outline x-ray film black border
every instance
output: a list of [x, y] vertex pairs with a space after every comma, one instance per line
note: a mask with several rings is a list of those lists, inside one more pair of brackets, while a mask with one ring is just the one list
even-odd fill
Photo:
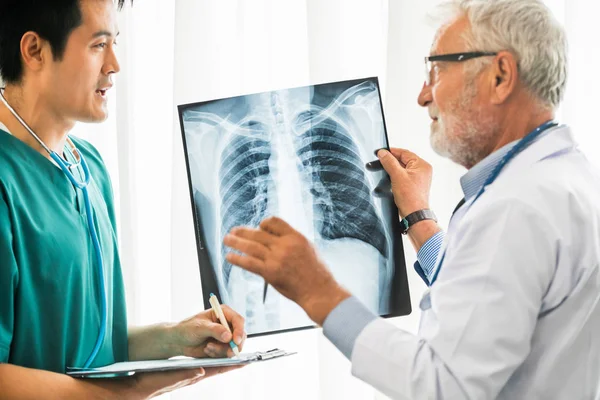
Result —
[[[205, 240], [202, 233], [200, 217], [199, 213], [196, 209], [196, 204], [194, 196], [194, 191], [192, 181], [192, 175], [191, 171], [184, 125], [183, 116], [185, 110], [182, 106], [178, 106], [180, 125], [186, 168], [188, 184], [193, 217], [196, 242], [196, 246], [198, 259], [198, 271], [200, 274], [204, 308], [207, 309], [211, 308], [209, 300], [209, 295], [211, 292], [217, 295], [218, 299], [222, 299], [215, 270], [210, 259], [208, 247], [204, 246]], [[208, 273], [202, 274], [206, 268], [208, 268]], [[203, 277], [210, 276], [209, 282]]]
[[[259, 333], [249, 334], [246, 336], [249, 338], [255, 337], [259, 337], [273, 335], [277, 334], [294, 332], [308, 330], [317, 328], [321, 328], [316, 325], [308, 325], [299, 327], [280, 330], [267, 331]], [[388, 314], [384, 315], [380, 315], [380, 317], [385, 319], [398, 317], [408, 315], [410, 311], [407, 314], [397, 315]], [[410, 310], [410, 301], [408, 304]]]
[[[390, 317], [403, 316], [411, 314], [412, 310], [405, 255], [403, 241], [400, 226], [399, 211], [393, 199], [391, 202], [391, 214], [389, 218], [392, 223], [392, 238], [394, 249], [394, 275], [391, 281], [392, 285], [390, 299], [390, 313], [385, 317]], [[389, 151], [390, 146], [381, 91], [378, 78], [379, 77], [367, 78], [368, 79], [374, 79], [376, 85], [379, 98], [380, 108], [384, 131], [386, 147]], [[388, 173], [383, 171], [386, 175]]]

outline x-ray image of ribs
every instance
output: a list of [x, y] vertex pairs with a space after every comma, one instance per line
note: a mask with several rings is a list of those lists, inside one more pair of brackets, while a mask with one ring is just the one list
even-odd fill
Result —
[[[390, 235], [382, 221], [381, 209], [374, 201], [372, 194], [374, 184], [364, 167], [374, 149], [365, 149], [360, 137], [369, 134], [373, 122], [367, 117], [378, 110], [379, 96], [376, 85], [370, 81], [365, 81], [343, 90], [328, 92], [311, 91], [306, 88], [290, 89], [245, 96], [232, 100], [228, 107], [188, 110], [184, 115], [184, 123], [210, 127], [201, 131], [216, 134], [219, 139], [216, 154], [218, 168], [214, 194], [216, 204], [213, 263], [223, 298], [246, 318], [247, 329], [250, 333], [297, 327], [310, 323], [302, 311], [278, 294], [269, 296], [265, 305], [262, 300], [262, 279], [228, 263], [224, 257], [229, 250], [222, 245], [223, 237], [235, 226], [256, 227], [268, 215], [278, 215], [304, 234], [324, 252], [337, 251], [330, 259], [339, 260], [337, 268], [332, 268], [337, 279], [349, 287], [370, 286], [362, 294], [372, 299], [362, 299], [376, 309], [387, 291], [380, 282], [389, 275]], [[368, 265], [349, 266], [353, 262], [344, 257], [353, 249], [362, 253]], [[337, 241], [343, 246], [337, 247], [328, 245]], [[362, 111], [362, 120], [354, 116]]]
[[323, 239], [330, 240], [348, 237], [357, 239], [370, 244], [378, 250], [384, 257], [388, 256], [387, 241], [381, 220], [375, 209], [370, 188], [366, 180], [362, 161], [356, 145], [347, 129], [330, 116], [314, 123], [312, 120], [315, 115], [311, 112], [304, 112], [299, 117], [299, 121], [308, 126], [304, 133], [294, 138], [296, 153], [301, 161], [300, 172], [312, 196], [315, 228]]

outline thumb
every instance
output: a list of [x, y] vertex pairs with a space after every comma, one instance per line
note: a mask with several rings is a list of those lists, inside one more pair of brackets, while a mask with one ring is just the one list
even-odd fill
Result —
[[403, 177], [406, 173], [405, 169], [401, 166], [399, 161], [393, 154], [384, 149], [378, 151], [377, 155], [383, 167], [393, 180], [396, 177]]
[[409, 170], [412, 169], [422, 167], [424, 163], [422, 159], [418, 157], [415, 153], [404, 149], [396, 148], [391, 148], [390, 151], [393, 156], [400, 162], [402, 166]]
[[215, 322], [210, 322], [206, 321], [205, 326], [206, 330], [205, 335], [211, 337], [218, 341], [223, 343], [227, 343], [232, 340], [232, 335], [221, 323]]

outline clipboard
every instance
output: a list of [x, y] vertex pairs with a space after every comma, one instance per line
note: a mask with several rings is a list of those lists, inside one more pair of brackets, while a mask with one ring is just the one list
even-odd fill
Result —
[[137, 373], [168, 371], [174, 370], [218, 367], [245, 365], [292, 355], [297, 353], [278, 349], [273, 349], [265, 352], [243, 353], [238, 357], [228, 358], [175, 358], [163, 360], [153, 360], [115, 363], [103, 367], [91, 368], [74, 368], [68, 367], [66, 374], [76, 378], [119, 378], [131, 376]]

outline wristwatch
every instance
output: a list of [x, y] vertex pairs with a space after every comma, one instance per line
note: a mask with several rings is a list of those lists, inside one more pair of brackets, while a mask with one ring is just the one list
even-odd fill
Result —
[[416, 223], [420, 221], [427, 220], [432, 220], [437, 222], [437, 218], [433, 211], [429, 209], [423, 209], [425, 210], [420, 210], [412, 213], [407, 216], [400, 221], [401, 229], [401, 233], [406, 235], [411, 227]]

